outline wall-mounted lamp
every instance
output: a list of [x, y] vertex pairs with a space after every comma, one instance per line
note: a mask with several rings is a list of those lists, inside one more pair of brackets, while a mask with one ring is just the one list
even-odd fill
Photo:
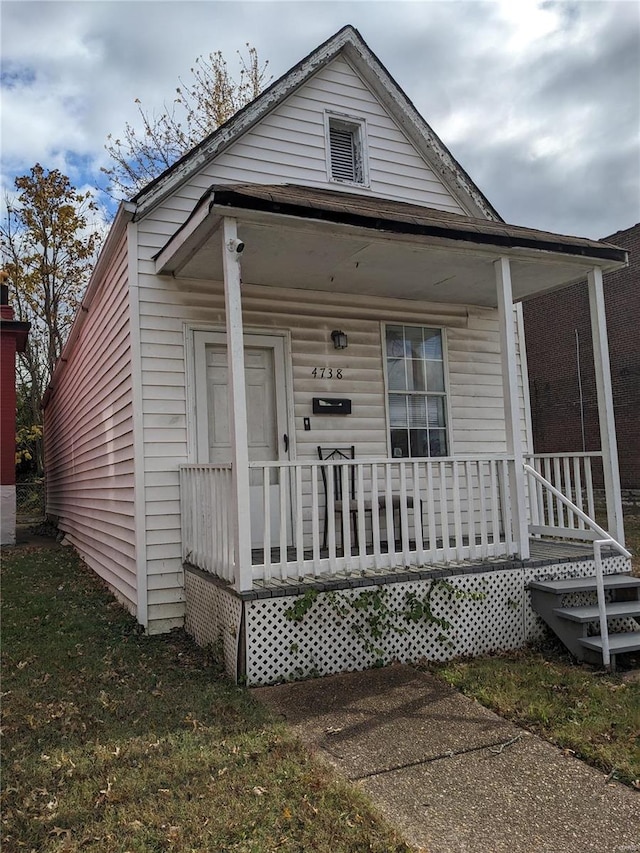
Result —
[[343, 349], [347, 348], [348, 344], [348, 339], [346, 334], [342, 331], [338, 330], [331, 331], [331, 338], [333, 342], [335, 349]]

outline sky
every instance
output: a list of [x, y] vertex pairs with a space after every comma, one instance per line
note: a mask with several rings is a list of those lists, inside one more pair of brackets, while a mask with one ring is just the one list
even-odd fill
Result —
[[14, 179], [36, 163], [63, 170], [79, 188], [105, 184], [99, 168], [109, 163], [104, 147], [108, 134], [120, 135], [126, 123], [137, 124], [136, 98], [151, 113], [171, 102], [179, 76], [188, 81], [190, 68], [197, 57], [221, 49], [233, 73], [238, 67], [236, 53], [248, 43], [256, 47], [274, 80], [345, 24], [353, 24], [447, 147], [507, 222], [561, 233], [601, 238], [640, 222], [640, 2], [636, 0], [547, 0], [442, 0], [334, 2], [295, 0], [220, 1], [98, 0], [57, 1], [11, 0], [0, 4], [2, 64], [1, 87], [1, 184], [4, 192], [11, 191]]

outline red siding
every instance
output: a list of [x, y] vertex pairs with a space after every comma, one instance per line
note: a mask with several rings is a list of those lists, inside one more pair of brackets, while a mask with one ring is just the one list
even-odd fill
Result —
[[15, 432], [16, 410], [16, 353], [25, 351], [29, 327], [28, 323], [15, 321], [13, 308], [8, 304], [8, 287], [4, 282], [1, 286], [0, 313], [1, 324], [0, 331], [0, 485], [15, 486]]
[[5, 485], [15, 485], [15, 420], [16, 410], [15, 365], [16, 341], [14, 334], [3, 329], [0, 344], [0, 484]]

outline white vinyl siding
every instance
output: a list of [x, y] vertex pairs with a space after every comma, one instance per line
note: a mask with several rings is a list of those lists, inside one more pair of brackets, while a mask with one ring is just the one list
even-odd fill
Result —
[[[294, 428], [292, 446], [297, 458], [317, 458], [317, 445], [355, 446], [357, 457], [387, 457], [388, 447], [382, 337], [383, 323], [415, 324], [446, 329], [451, 452], [462, 454], [506, 452], [497, 311], [460, 306], [333, 294], [328, 308], [326, 293], [243, 284], [243, 316], [245, 328], [289, 331], [293, 393], [290, 402]], [[189, 402], [185, 342], [185, 323], [200, 328], [224, 328], [224, 303], [221, 283], [183, 280], [177, 290], [174, 282], [147, 275], [139, 276], [143, 381], [142, 389], [145, 454], [146, 536], [149, 580], [149, 631], [155, 633], [181, 623], [183, 605], [178, 467], [190, 460], [188, 442], [195, 442], [187, 412]], [[353, 415], [342, 417], [323, 417], [311, 414], [311, 397], [327, 395], [352, 399]], [[319, 379], [312, 376], [315, 367], [342, 368], [342, 379]], [[338, 327], [348, 333], [348, 349], [335, 351], [330, 332]], [[311, 417], [311, 430], [305, 432], [303, 418]]]
[[[149, 632], [156, 633], [181, 624], [184, 611], [178, 467], [190, 461], [189, 448], [195, 441], [186, 367], [185, 325], [225, 328], [222, 284], [202, 281], [172, 281], [155, 277], [152, 257], [187, 218], [203, 192], [215, 183], [294, 183], [314, 187], [340, 189], [327, 173], [326, 111], [356, 118], [365, 122], [369, 187], [345, 182], [343, 190], [412, 203], [461, 214], [463, 208], [344, 58], [337, 58], [311, 79], [138, 223], [140, 323], [144, 438], [145, 529], [149, 593]], [[448, 352], [449, 451], [455, 453], [505, 452], [505, 439], [497, 313], [449, 305], [415, 303], [404, 300], [332, 294], [330, 310], [326, 293], [257, 286], [243, 283], [243, 317], [246, 328], [289, 330], [291, 353], [293, 448], [298, 458], [316, 458], [318, 444], [355, 445], [359, 457], [386, 457], [389, 452], [381, 334], [383, 323], [411, 323], [445, 329]], [[311, 414], [311, 397], [324, 395], [350, 397], [354, 413], [346, 417], [322, 418]], [[345, 367], [342, 380], [316, 379], [312, 374], [315, 367]], [[335, 351], [329, 333], [339, 327], [350, 337], [347, 350]], [[311, 431], [304, 431], [303, 418], [311, 417]]]
[[123, 238], [114, 255], [110, 271], [93, 301], [79, 335], [67, 357], [67, 363], [55, 379], [52, 396], [44, 412], [47, 485], [47, 512], [58, 519], [59, 527], [90, 567], [105, 580], [128, 609], [135, 612], [137, 598], [134, 523], [134, 467], [127, 247]]
[[[378, 100], [344, 58], [338, 57], [310, 79], [297, 91], [183, 185], [152, 214], [154, 222], [181, 223], [205, 190], [215, 183], [290, 183], [316, 187], [339, 189], [341, 185], [328, 177], [325, 125], [325, 110], [366, 121], [368, 186], [345, 182], [344, 190], [413, 203], [461, 214], [466, 213], [434, 170], [427, 163]], [[139, 223], [142, 230], [150, 222], [150, 218]]]
[[[132, 388], [127, 248], [123, 242], [113, 257], [109, 279], [98, 292], [46, 411], [49, 512], [59, 516], [61, 528], [94, 570], [104, 578], [132, 611], [136, 605], [136, 544], [133, 488], [144, 504], [139, 511], [138, 544], [146, 553], [149, 633], [158, 633], [183, 624], [184, 610], [179, 478], [179, 466], [192, 460], [195, 417], [193, 395], [187, 389], [193, 379], [186, 342], [186, 327], [225, 328], [222, 283], [158, 278], [152, 257], [187, 218], [204, 191], [215, 183], [296, 183], [312, 187], [340, 189], [327, 173], [326, 111], [359, 118], [366, 127], [368, 186], [346, 183], [342, 189], [461, 214], [466, 212], [345, 59], [339, 57], [327, 66], [135, 225], [138, 243], [130, 248], [131, 260], [138, 263], [136, 290], [139, 313], [141, 387]], [[318, 445], [355, 446], [357, 457], [385, 457], [389, 454], [382, 332], [384, 324], [412, 324], [445, 330], [449, 453], [460, 454], [500, 453], [506, 451], [497, 311], [461, 306], [404, 300], [259, 286], [244, 282], [242, 290], [244, 327], [287, 332], [288, 372], [293, 387], [289, 401], [293, 457], [316, 459]], [[311, 414], [312, 396], [349, 397], [354, 414], [344, 417], [322, 417]], [[347, 350], [334, 350], [331, 330], [344, 329], [350, 341]], [[316, 367], [342, 368], [342, 379], [317, 379]], [[136, 394], [136, 443], [133, 436], [133, 390]], [[304, 418], [311, 418], [311, 430], [304, 431]], [[134, 472], [134, 447], [139, 451]]]

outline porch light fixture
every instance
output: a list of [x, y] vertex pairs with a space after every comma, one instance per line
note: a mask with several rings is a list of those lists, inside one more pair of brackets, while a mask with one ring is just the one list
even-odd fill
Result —
[[347, 348], [348, 344], [348, 339], [346, 333], [340, 330], [335, 330], [331, 332], [331, 338], [334, 344], [334, 348], [338, 350]]

